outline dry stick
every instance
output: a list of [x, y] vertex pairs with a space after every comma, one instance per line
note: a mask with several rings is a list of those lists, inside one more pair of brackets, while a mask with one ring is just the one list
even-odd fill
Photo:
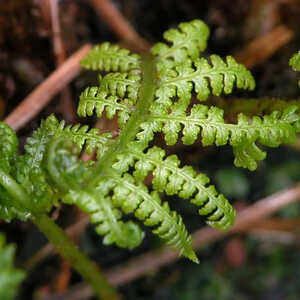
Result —
[[[296, 201], [300, 198], [300, 183], [295, 186], [270, 196], [258, 201], [254, 204], [243, 210], [238, 214], [234, 226], [229, 231], [225, 232], [206, 227], [197, 231], [192, 235], [193, 239], [193, 247], [196, 249], [204, 245], [228, 235], [233, 232], [243, 231], [252, 226], [256, 223], [275, 212], [284, 206]], [[117, 285], [123, 284], [135, 279], [140, 276], [146, 273], [157, 269], [178, 259], [178, 254], [168, 247], [161, 250], [151, 251], [138, 257], [133, 259], [125, 264], [115, 268], [106, 273], [109, 280], [112, 284]]]
[[[60, 24], [59, 17], [59, 9], [58, 0], [48, 0], [50, 11], [52, 28], [53, 44], [53, 51], [55, 55], [56, 59], [56, 68], [62, 65], [66, 59], [66, 52], [63, 41], [62, 37]], [[76, 121], [76, 111], [74, 105], [72, 101], [72, 97], [70, 89], [67, 85], [61, 92], [60, 103], [60, 108], [66, 120], [72, 122]]]
[[128, 47], [131, 48], [130, 45], [135, 49], [139, 49], [139, 52], [143, 52], [148, 51], [150, 47], [150, 43], [144, 39], [137, 33], [132, 25], [128, 21], [120, 12], [110, 0], [90, 0], [91, 4], [94, 8], [103, 21], [107, 23], [115, 34], [122, 40], [128, 43]]
[[246, 67], [251, 68], [258, 64], [262, 62], [272, 55], [280, 48], [289, 42], [293, 38], [293, 33], [290, 29], [283, 25], [279, 25], [274, 28], [271, 32], [258, 38], [253, 41], [247, 46], [238, 53], [240, 54], [235, 55], [237, 61], [245, 65]]
[[43, 82], [28, 95], [21, 103], [4, 121], [6, 123], [11, 126], [14, 130], [18, 130], [38, 113], [42, 110], [44, 106], [50, 102], [54, 95], [55, 95], [60, 91], [74, 78], [79, 74], [81, 68], [79, 63], [81, 59], [87, 55], [91, 48], [91, 44], [86, 44], [77, 51], [69, 58], [67, 59], [63, 65], [56, 70]]
[[[247, 231], [252, 229], [257, 223], [279, 210], [279, 209], [300, 199], [300, 182], [297, 185], [267, 197], [258, 201], [254, 204], [244, 209], [238, 214], [234, 225], [229, 231], [225, 232], [219, 231], [208, 227], [198, 230], [192, 234], [193, 240], [193, 245], [194, 249], [198, 249], [207, 244], [222, 238], [234, 232]], [[116, 267], [109, 271], [105, 272], [106, 276], [110, 283], [117, 286], [125, 284], [145, 274], [158, 269], [179, 259], [177, 252], [168, 247], [164, 247], [156, 250], [153, 250], [134, 258], [127, 262]], [[84, 282], [73, 287], [67, 292], [59, 295], [55, 295], [45, 298], [45, 300], [74, 299], [83, 299], [79, 297], [83, 295], [87, 298], [93, 295], [93, 291]]]
[[[54, 249], [54, 246], [50, 243], [49, 243], [41, 249], [24, 264], [23, 266], [27, 271], [34, 267], [35, 265], [45, 257], [52, 253]], [[78, 232], [81, 232], [84, 227], [89, 224], [89, 217], [88, 216], [81, 218], [78, 222], [68, 227], [65, 231], [68, 236], [73, 240], [78, 234]]]

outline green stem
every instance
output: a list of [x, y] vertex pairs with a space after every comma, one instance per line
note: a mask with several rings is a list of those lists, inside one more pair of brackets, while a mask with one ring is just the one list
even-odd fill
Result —
[[117, 292], [110, 284], [97, 266], [86, 256], [80, 251], [78, 249], [61, 228], [53, 222], [53, 220], [46, 215], [40, 215], [32, 219], [33, 222], [55, 247], [56, 249], [89, 284], [100, 299], [114, 300], [121, 299]]
[[88, 185], [92, 186], [98, 182], [99, 178], [104, 174], [111, 168], [117, 154], [121, 152], [125, 149], [129, 142], [134, 140], [140, 128], [141, 123], [144, 122], [149, 110], [149, 108], [153, 100], [157, 83], [157, 72], [153, 56], [149, 55], [142, 58], [142, 63], [141, 67], [143, 74], [142, 79], [141, 86], [139, 90], [136, 109], [128, 121], [125, 127], [119, 136], [106, 152], [103, 157], [99, 160], [97, 164], [97, 168], [98, 176], [95, 177], [95, 173], [93, 173], [93, 179], [92, 177]]
[[11, 196], [11, 205], [18, 208], [32, 213], [32, 221], [39, 229], [53, 244], [57, 250], [72, 266], [91, 286], [99, 299], [114, 300], [119, 300], [121, 298], [116, 291], [110, 284], [100, 270], [89, 258], [79, 251], [75, 244], [72, 242], [62, 229], [53, 222], [51, 218], [44, 214], [36, 214], [30, 204], [32, 201], [23, 187], [19, 184], [7, 173], [0, 169], [0, 184]]

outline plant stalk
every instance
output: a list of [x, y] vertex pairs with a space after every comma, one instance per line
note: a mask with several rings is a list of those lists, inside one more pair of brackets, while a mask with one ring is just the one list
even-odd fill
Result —
[[117, 300], [121, 299], [121, 298], [115, 289], [107, 280], [95, 263], [91, 261], [87, 256], [82, 253], [65, 233], [51, 218], [44, 214], [32, 218], [32, 221], [47, 238], [54, 245], [56, 249], [72, 266], [90, 285], [93, 289], [96, 294], [100, 299], [107, 300]]
[[49, 217], [45, 214], [36, 214], [30, 206], [31, 201], [26, 191], [7, 173], [0, 169], [0, 184], [12, 197], [11, 202], [12, 206], [31, 212], [32, 214], [31, 220], [49, 240], [54, 245], [57, 250], [90, 285], [100, 300], [120, 300], [121, 298], [115, 289], [107, 280], [95, 263], [92, 262], [87, 256], [82, 253], [60, 227]]

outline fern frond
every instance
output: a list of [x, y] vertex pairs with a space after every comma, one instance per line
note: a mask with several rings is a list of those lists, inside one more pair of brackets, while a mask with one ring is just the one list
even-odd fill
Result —
[[[297, 52], [299, 53], [294, 54], [291, 58], [289, 62], [290, 66], [296, 71], [300, 71], [300, 51]], [[300, 87], [300, 79], [298, 82], [298, 83]]]
[[200, 134], [203, 146], [215, 144], [219, 146], [225, 145], [229, 142], [234, 148], [235, 157], [235, 166], [244, 167], [253, 170], [257, 168], [256, 160], [261, 160], [265, 158], [266, 154], [255, 145], [256, 142], [269, 147], [276, 147], [283, 143], [291, 143], [295, 141], [296, 137], [296, 132], [300, 131], [299, 124], [300, 115], [296, 113], [297, 107], [293, 106], [288, 107], [281, 113], [277, 111], [262, 118], [256, 116], [250, 121], [244, 114], [239, 114], [237, 124], [226, 124], [223, 117], [223, 110], [216, 107], [209, 107], [199, 104], [193, 106], [188, 116], [181, 104], [173, 105], [171, 113], [158, 106], [151, 117], [151, 121], [141, 124], [142, 130], [137, 137], [142, 141], [146, 141], [152, 139], [153, 131], [158, 132], [160, 131], [164, 133], [167, 145], [174, 145], [177, 141], [179, 137], [179, 133], [182, 129], [182, 139], [183, 143], [189, 145], [194, 143]]
[[162, 203], [161, 199], [156, 191], [150, 193], [145, 185], [139, 182], [136, 182], [132, 176], [128, 174], [121, 176], [116, 172], [110, 172], [109, 176], [115, 187], [114, 187], [113, 192], [114, 194], [112, 198], [115, 205], [119, 206], [126, 213], [132, 213], [147, 226], [154, 226], [156, 227], [152, 232], [157, 235], [175, 248], [175, 249], [180, 250], [180, 254], [196, 262], [199, 262], [193, 250], [191, 238], [187, 231], [180, 215], [178, 215], [175, 211], [171, 211], [167, 202]]
[[85, 191], [71, 190], [63, 200], [64, 203], [77, 205], [80, 209], [91, 216], [91, 222], [98, 225], [95, 229], [98, 234], [104, 236], [103, 242], [105, 245], [114, 244], [120, 247], [132, 249], [138, 246], [142, 242], [144, 235], [139, 226], [132, 221], [124, 222], [120, 220], [122, 216], [122, 212], [114, 206], [109, 197], [104, 197], [99, 189], [97, 192], [93, 191]]
[[53, 134], [54, 134], [47, 125], [47, 121], [42, 121], [40, 128], [34, 132], [32, 136], [28, 138], [25, 147], [25, 154], [17, 157], [14, 167], [14, 176], [19, 184], [21, 184], [28, 194], [32, 202], [29, 206], [35, 207], [35, 211], [48, 212], [57, 201], [53, 190], [47, 181], [47, 176], [44, 171], [42, 164], [46, 152], [47, 146]]
[[0, 273], [0, 299], [5, 300], [11, 300], [15, 299], [17, 293], [18, 287], [21, 282], [25, 278], [25, 274], [22, 270], [14, 268], [15, 246], [11, 244], [6, 246], [5, 238], [3, 234], [0, 234], [0, 266], [1, 264]]
[[189, 103], [193, 91], [195, 91], [199, 100], [202, 101], [206, 100], [210, 94], [218, 96], [222, 93], [228, 94], [231, 93], [235, 85], [240, 89], [246, 89], [253, 90], [255, 86], [255, 82], [250, 72], [242, 65], [237, 63], [233, 57], [227, 56], [225, 63], [218, 55], [212, 55], [210, 58], [211, 64], [204, 58], [187, 61], [179, 65], [176, 65], [175, 69], [164, 68], [161, 70], [155, 102], [168, 106], [172, 105], [172, 98], [177, 97], [184, 102]]
[[178, 29], [170, 29], [166, 31], [163, 35], [166, 41], [172, 43], [171, 47], [164, 43], [158, 43], [153, 46], [151, 50], [152, 54], [158, 56], [158, 59], [161, 60], [171, 59], [177, 63], [182, 62], [188, 58], [194, 59], [198, 57], [201, 52], [205, 50], [207, 44], [207, 40], [209, 36], [209, 29], [205, 23], [199, 20], [195, 20], [193, 21], [179, 24]]
[[223, 195], [218, 195], [213, 185], [207, 186], [209, 178], [202, 174], [199, 174], [190, 166], [179, 167], [180, 161], [176, 155], [167, 156], [164, 150], [156, 146], [149, 149], [145, 152], [145, 144], [134, 142], [128, 146], [128, 152], [118, 155], [118, 161], [112, 166], [117, 170], [124, 173], [128, 172], [129, 168], [134, 169], [133, 175], [138, 181], [142, 181], [151, 173], [153, 177], [152, 183], [154, 189], [161, 192], [165, 192], [169, 195], [177, 194], [180, 198], [190, 199], [191, 203], [201, 207], [198, 213], [203, 216], [207, 216], [207, 223], [213, 227], [224, 230], [228, 229], [233, 223], [235, 212], [227, 200]]
[[104, 91], [109, 95], [118, 96], [123, 99], [126, 98], [131, 100], [132, 104], [136, 103], [138, 95], [138, 91], [140, 87], [141, 78], [141, 74], [140, 70], [136, 70], [128, 72], [122, 73], [116, 72], [107, 74], [103, 78], [99, 77], [99, 85], [100, 83], [99, 90]]
[[0, 168], [4, 170], [6, 172], [10, 172], [11, 164], [11, 160], [13, 160], [14, 159], [17, 152], [18, 144], [18, 140], [16, 135], [14, 131], [7, 125], [1, 122], [0, 123], [0, 142], [1, 140], [0, 147]]
[[106, 115], [108, 119], [112, 119], [117, 112], [118, 114], [118, 120], [120, 127], [124, 126], [129, 117], [131, 112], [134, 110], [133, 103], [131, 99], [125, 99], [121, 101], [119, 97], [120, 96], [110, 95], [105, 91], [101, 91], [98, 87], [88, 87], [80, 96], [80, 100], [77, 111], [79, 116], [84, 117], [88, 116], [92, 116], [95, 110], [97, 116], [100, 118], [104, 110], [106, 111]]
[[140, 68], [141, 60], [139, 55], [135, 54], [131, 54], [129, 50], [120, 48], [118, 45], [113, 45], [107, 42], [100, 45], [95, 46], [84, 59], [81, 60], [81, 65], [86, 69], [110, 72], [108, 71], [119, 71], [124, 72]]

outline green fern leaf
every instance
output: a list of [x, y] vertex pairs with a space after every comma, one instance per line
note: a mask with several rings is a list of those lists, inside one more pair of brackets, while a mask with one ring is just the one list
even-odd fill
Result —
[[125, 213], [132, 213], [147, 226], [157, 226], [152, 232], [167, 242], [165, 243], [172, 245], [175, 249], [180, 250], [180, 254], [196, 262], [199, 262], [192, 248], [192, 241], [186, 229], [181, 217], [175, 212], [170, 210], [167, 202], [162, 203], [162, 202], [157, 192], [150, 193], [145, 185], [140, 182], [136, 182], [132, 176], [128, 174], [124, 174], [121, 178], [117, 172], [110, 172], [110, 177], [115, 186], [113, 190], [114, 194], [113, 199], [115, 205], [120, 206]]
[[120, 210], [116, 208], [108, 197], [103, 197], [100, 190], [96, 191], [85, 191], [71, 190], [62, 201], [68, 204], [75, 204], [83, 211], [91, 216], [91, 222], [96, 225], [97, 223], [96, 232], [104, 237], [103, 241], [104, 245], [115, 244], [120, 247], [132, 249], [138, 246], [142, 242], [144, 234], [143, 233], [138, 225], [131, 221], [125, 222], [121, 221], [122, 214]]
[[17, 293], [18, 287], [25, 277], [25, 273], [21, 270], [15, 268], [13, 262], [15, 254], [15, 246], [11, 244], [10, 245], [6, 245], [4, 236], [1, 233], [0, 238], [0, 266], [1, 264], [0, 273], [0, 300], [11, 300], [15, 299]]
[[125, 49], [121, 49], [118, 45], [112, 45], [107, 42], [101, 44], [94, 47], [85, 58], [81, 60], [81, 64], [84, 68], [89, 69], [101, 71], [119, 71], [124, 72], [140, 68], [141, 61], [140, 57], [136, 54], [131, 54], [129, 50]]
[[185, 61], [188, 57], [194, 59], [198, 57], [201, 52], [205, 50], [207, 44], [207, 40], [209, 35], [209, 29], [205, 23], [199, 20], [195, 20], [187, 23], [180, 23], [177, 29], [171, 29], [167, 31], [163, 35], [166, 41], [172, 43], [171, 47], [164, 43], [158, 43], [153, 46], [151, 50], [152, 54], [158, 56], [158, 60], [164, 60], [163, 63], [166, 63], [166, 59], [171, 58], [177, 63]]
[[113, 142], [111, 133], [104, 133], [100, 134], [99, 129], [95, 128], [89, 129], [88, 125], [79, 125], [81, 124], [73, 125], [65, 125], [64, 121], [59, 122], [54, 115], [52, 115], [46, 119], [46, 123], [48, 130], [48, 132], [52, 132], [52, 136], [61, 137], [71, 140], [74, 144], [78, 146], [81, 151], [84, 147], [87, 153], [91, 154], [95, 149], [97, 152], [97, 157], [100, 158], [107, 150], [110, 145]]
[[228, 94], [232, 92], [234, 85], [235, 85], [240, 89], [246, 89], [253, 90], [255, 86], [254, 80], [250, 72], [242, 65], [236, 62], [233, 57], [227, 56], [225, 63], [218, 55], [213, 55], [210, 57], [211, 63], [210, 65], [207, 60], [203, 58], [192, 61], [187, 61], [181, 64], [176, 65], [175, 69], [166, 68], [162, 68], [158, 85], [155, 102], [168, 106], [172, 105], [172, 98], [177, 97], [186, 104], [188, 104], [191, 98], [193, 90], [197, 93], [197, 98], [201, 101], [206, 100], [210, 94], [218, 96], [222, 93]]
[[[49, 146], [49, 154], [47, 158], [47, 167], [52, 179], [62, 191], [62, 200], [64, 203], [77, 205], [83, 211], [90, 215], [92, 223], [97, 224], [96, 232], [104, 237], [103, 243], [107, 245], [114, 243], [120, 247], [127, 248], [133, 248], [138, 246], [142, 241], [144, 235], [139, 226], [131, 221], [127, 222], [120, 221], [122, 214], [120, 210], [113, 206], [110, 198], [104, 196], [106, 190], [96, 189], [86, 189], [87, 184], [86, 179], [88, 177], [89, 169], [94, 163], [85, 162], [78, 160], [79, 148], [74, 147], [74, 145], [60, 137], [52, 140]], [[103, 188], [108, 186], [103, 185]]]
[[134, 170], [133, 174], [137, 181], [141, 182], [151, 173], [153, 177], [152, 183], [154, 189], [161, 192], [165, 192], [169, 195], [177, 195], [185, 199], [191, 199], [190, 201], [200, 207], [199, 214], [207, 217], [207, 223], [213, 227], [224, 230], [228, 229], [233, 223], [235, 212], [223, 195], [218, 195], [213, 186], [207, 186], [209, 178], [202, 174], [197, 174], [195, 170], [190, 166], [179, 167], [180, 162], [176, 155], [172, 155], [167, 157], [164, 150], [155, 146], [149, 149], [145, 152], [145, 144], [135, 142], [128, 145], [128, 152], [118, 155], [118, 161], [112, 166], [117, 170], [124, 173], [128, 172], [129, 168]]
[[46, 175], [42, 165], [48, 144], [53, 134], [49, 129], [46, 121], [42, 121], [41, 127], [33, 133], [31, 137], [27, 139], [25, 147], [25, 154], [18, 156], [15, 163], [13, 172], [17, 182], [22, 185], [30, 197], [32, 203], [27, 205], [33, 207], [36, 212], [48, 212], [57, 201], [54, 191], [47, 181], [47, 175]]
[[132, 100], [130, 99], [125, 99], [121, 101], [119, 97], [114, 95], [108, 95], [106, 91], [102, 91], [97, 87], [89, 87], [82, 93], [80, 97], [80, 101], [78, 107], [78, 115], [82, 117], [93, 116], [94, 110], [100, 119], [104, 110], [106, 110], [106, 115], [108, 119], [112, 119], [118, 111], [119, 124], [122, 128], [128, 119], [132, 110], [134, 110]]
[[136, 103], [141, 80], [141, 74], [140, 70], [135, 70], [130, 72], [120, 73], [117, 72], [113, 73], [109, 73], [103, 77], [99, 77], [99, 84], [100, 82], [99, 91], [105, 91], [109, 95], [118, 96], [123, 99], [125, 98], [128, 99], [134, 104]]
[[291, 143], [295, 141], [296, 137], [296, 132], [299, 131], [299, 114], [295, 113], [298, 107], [292, 105], [287, 108], [281, 113], [277, 111], [268, 116], [261, 117], [253, 117], [252, 121], [242, 114], [239, 115], [237, 124], [226, 124], [223, 117], [223, 110], [216, 107], [209, 107], [199, 104], [193, 106], [189, 115], [187, 115], [182, 104], [173, 105], [170, 113], [161, 107], [157, 106], [151, 117], [149, 123], [142, 124], [142, 130], [138, 136], [141, 141], [146, 141], [151, 139], [153, 135], [152, 130], [156, 132], [162, 131], [165, 135], [165, 140], [168, 145], [173, 145], [177, 142], [181, 129], [183, 135], [182, 139], [183, 143], [189, 145], [194, 143], [201, 133], [201, 141], [204, 146], [215, 144], [219, 146], [225, 145], [229, 142], [234, 147], [234, 151], [236, 158], [235, 162], [236, 166], [243, 167], [253, 170], [258, 166], [255, 161], [265, 159], [265, 153], [258, 148], [255, 144], [256, 141], [263, 145], [271, 147], [277, 147], [283, 143]]

